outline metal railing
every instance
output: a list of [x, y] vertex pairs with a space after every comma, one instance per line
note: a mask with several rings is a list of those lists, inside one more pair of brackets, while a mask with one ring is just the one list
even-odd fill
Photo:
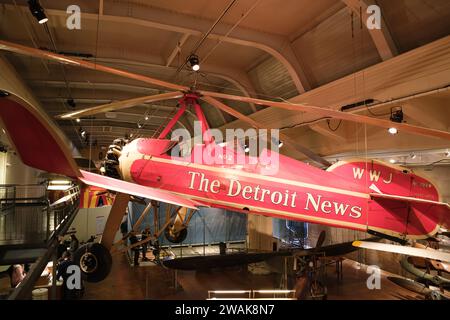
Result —
[[46, 241], [50, 238], [55, 231], [62, 223], [68, 211], [73, 210], [72, 206], [79, 203], [79, 187], [75, 186], [65, 191], [64, 192], [64, 197], [52, 204], [49, 203], [46, 185], [0, 185], [0, 245], [15, 244], [41, 244], [45, 246]]
[[[8, 298], [8, 300], [26, 299], [31, 299], [31, 293], [37, 280], [40, 276], [48, 263], [53, 257], [59, 242], [58, 237], [65, 234], [72, 223], [79, 209], [80, 195], [80, 190], [78, 186], [75, 186], [63, 192], [66, 194], [54, 203], [47, 205], [47, 212], [50, 213], [47, 217], [46, 233], [49, 234], [45, 241], [46, 253], [42, 256], [34, 263], [24, 279], [20, 284], [11, 294]], [[54, 278], [52, 289], [54, 294], [56, 289], [56, 279]]]

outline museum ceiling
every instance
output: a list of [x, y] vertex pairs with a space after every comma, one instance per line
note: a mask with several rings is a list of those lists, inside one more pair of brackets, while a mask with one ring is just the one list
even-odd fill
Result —
[[[43, 25], [38, 24], [30, 13], [26, 0], [0, 0], [0, 39], [53, 51], [168, 81], [214, 91], [281, 101], [285, 100], [332, 108], [339, 110], [344, 106], [353, 106], [346, 111], [389, 119], [392, 110], [402, 109], [406, 123], [447, 131], [450, 126], [450, 94], [448, 87], [450, 80], [450, 2], [446, 0], [391, 1], [377, 0], [376, 4], [381, 8], [382, 29], [369, 30], [363, 25], [365, 16], [361, 18], [357, 0], [238, 0], [144, 1], [40, 0], [50, 21]], [[252, 104], [224, 101], [235, 109], [270, 128], [281, 128], [283, 132], [317, 153], [329, 157], [350, 155], [387, 154], [402, 157], [404, 162], [445, 160], [450, 143], [445, 140], [401, 133], [391, 137], [384, 129], [297, 112], [257, 106]], [[14, 68], [43, 108], [51, 117], [68, 111], [161, 92], [162, 89], [116, 76], [9, 53], [0, 53]], [[81, 121], [55, 120], [66, 135], [80, 150], [86, 147], [80, 136], [80, 128], [86, 130], [99, 148], [108, 146], [115, 138], [130, 134], [153, 136], [176, 111], [176, 102], [164, 101], [156, 104], [144, 104], [124, 110], [102, 114]], [[244, 123], [207, 104], [202, 104], [203, 109], [211, 126], [220, 128], [247, 127]], [[66, 28], [67, 6], [77, 4], [81, 10], [81, 30]], [[194, 74], [184, 62], [194, 50], [200, 59], [201, 71]], [[179, 122], [179, 126], [192, 130], [193, 114], [188, 112]], [[285, 154], [304, 160], [302, 154], [286, 149]], [[375, 3], [362, 0], [363, 7]], [[368, 106], [356, 104], [368, 100]], [[411, 156], [421, 154], [421, 158]]]

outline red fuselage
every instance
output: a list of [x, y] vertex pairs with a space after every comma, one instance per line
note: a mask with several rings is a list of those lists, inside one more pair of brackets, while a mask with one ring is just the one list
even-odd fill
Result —
[[[397, 201], [375, 201], [371, 199], [369, 186], [374, 185], [383, 193], [439, 201], [439, 195], [435, 186], [425, 179], [401, 168], [386, 165], [377, 162], [367, 163], [362, 160], [336, 164], [325, 171], [279, 154], [278, 173], [270, 175], [262, 174], [269, 164], [236, 164], [209, 164], [194, 157], [195, 152], [205, 152], [206, 145], [196, 145], [188, 156], [180, 157], [170, 156], [170, 148], [173, 144], [171, 140], [155, 139], [137, 139], [124, 147], [120, 161], [120, 170], [123, 178], [127, 181], [169, 191], [212, 207], [218, 207], [236, 211], [255, 213], [279, 218], [304, 221], [364, 231], [372, 230], [395, 236], [424, 237], [437, 231], [443, 213], [438, 209], [430, 211], [430, 205], [410, 205], [406, 202], [402, 204]], [[225, 146], [221, 149], [225, 157], [236, 155], [236, 151]]]

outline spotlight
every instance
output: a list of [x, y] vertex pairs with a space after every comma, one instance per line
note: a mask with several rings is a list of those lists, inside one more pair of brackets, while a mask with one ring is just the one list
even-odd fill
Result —
[[38, 0], [28, 0], [29, 8], [32, 14], [37, 20], [39, 24], [43, 24], [47, 22], [49, 20], [48, 19], [45, 14], [44, 10], [40, 4]]
[[85, 139], [87, 135], [86, 131], [84, 129], [80, 128], [80, 134], [83, 139]]
[[74, 100], [72, 99], [67, 99], [66, 102], [70, 107], [75, 108], [76, 106], [76, 104]]
[[248, 153], [250, 150], [249, 146], [246, 144], [245, 143], [244, 148], [245, 153]]
[[280, 148], [284, 145], [283, 141], [279, 140], [278, 147], [279, 148]]
[[416, 154], [412, 153], [411, 155], [410, 153], [410, 158], [413, 159], [415, 159], [417, 157]]
[[80, 123], [81, 119], [79, 118], [77, 118], [76, 121], [78, 123]]
[[446, 157], [450, 157], [450, 151], [446, 151], [445, 154]]
[[191, 54], [188, 59], [189, 62], [193, 71], [198, 71], [200, 69], [199, 60], [198, 56], [194, 54]]
[[391, 109], [391, 113], [390, 120], [393, 122], [402, 123], [403, 121], [403, 114], [402, 109], [396, 110]]
[[393, 135], [397, 134], [398, 132], [398, 130], [394, 127], [392, 127], [388, 129], [388, 132]]
[[138, 123], [137, 126], [140, 130], [143, 126], [142, 124]]
[[147, 121], [149, 120], [149, 116], [147, 114], [144, 119]]
[[396, 160], [395, 159], [391, 159], [388, 161], [392, 164], [395, 164], [396, 162]]
[[9, 93], [5, 91], [0, 90], [0, 97], [4, 97], [9, 96]]

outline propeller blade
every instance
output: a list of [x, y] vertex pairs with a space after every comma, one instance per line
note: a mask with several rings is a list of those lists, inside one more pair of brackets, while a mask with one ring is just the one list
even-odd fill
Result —
[[[258, 123], [248, 116], [244, 115], [214, 98], [207, 96], [201, 96], [201, 99], [208, 103], [229, 114], [247, 123], [254, 128], [259, 129], [264, 127]], [[307, 148], [300, 145], [295, 141], [286, 135], [280, 132], [279, 135], [280, 139], [290, 147], [300, 152], [312, 160], [322, 165], [329, 167], [332, 164]]]
[[298, 111], [305, 112], [327, 117], [371, 125], [381, 127], [387, 129], [393, 127], [405, 132], [450, 140], [450, 132], [402, 123], [396, 123], [389, 120], [382, 119], [335, 110], [327, 108], [302, 104], [286, 102], [278, 102], [248, 97], [238, 96], [226, 94], [207, 91], [199, 91], [200, 94], [213, 97], [226, 99], [243, 102], [252, 103], [259, 105], [268, 106], [294, 111]]
[[64, 64], [100, 71], [147, 83], [166, 88], [174, 90], [185, 91], [190, 89], [188, 87], [171, 83], [146, 76], [137, 74], [123, 70], [113, 68], [71, 57], [69, 57], [51, 52], [25, 46], [2, 40], [0, 40], [0, 50], [3, 50], [29, 56], [50, 60]]
[[57, 116], [57, 118], [62, 119], [70, 119], [93, 115], [106, 112], [119, 110], [129, 108], [140, 104], [154, 102], [164, 100], [180, 98], [183, 96], [183, 93], [179, 91], [171, 92], [160, 94], [140, 97], [127, 100], [119, 101], [107, 104], [79, 110], [74, 111]]

